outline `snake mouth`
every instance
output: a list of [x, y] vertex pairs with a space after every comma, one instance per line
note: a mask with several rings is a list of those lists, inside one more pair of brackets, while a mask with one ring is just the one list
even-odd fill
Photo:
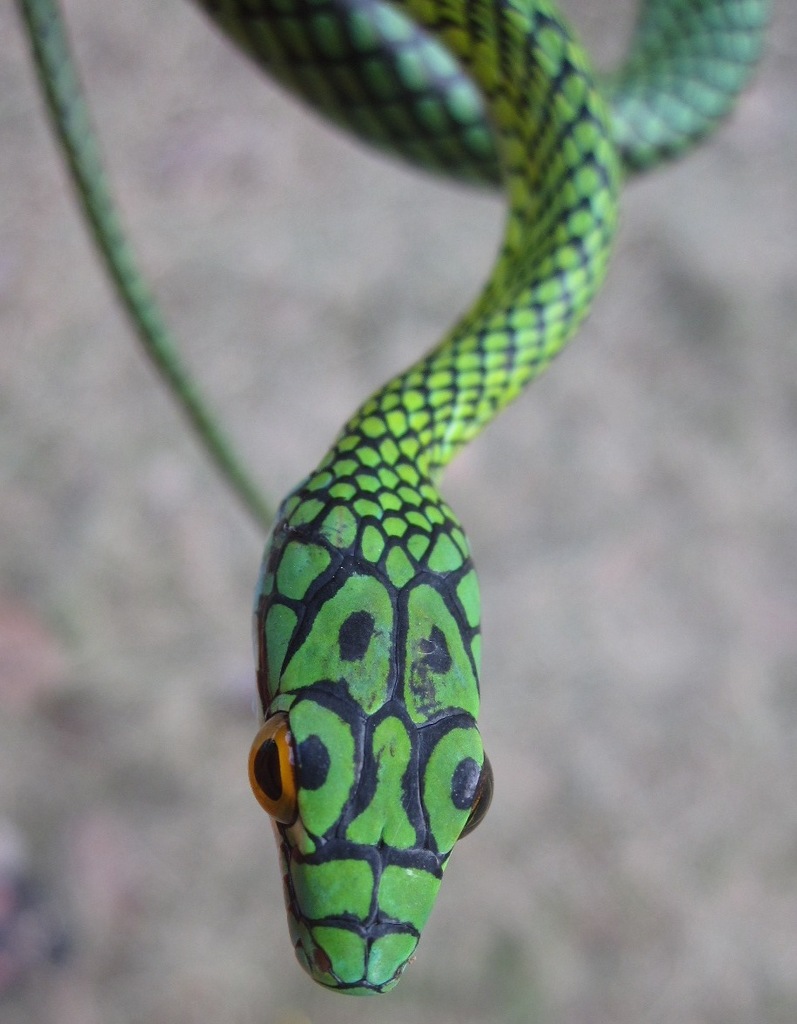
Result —
[[[403, 930], [386, 931], [375, 938], [368, 938], [352, 927], [324, 923], [314, 927], [304, 923], [299, 926], [295, 946], [296, 956], [302, 966], [318, 984], [345, 994], [358, 996], [377, 995], [389, 991], [396, 985], [412, 959], [419, 936]], [[315, 931], [319, 931], [328, 949], [318, 940]]]
[[423, 849], [397, 850], [382, 844], [377, 850], [329, 837], [310, 853], [301, 853], [299, 843], [305, 841], [301, 817], [293, 826], [277, 826], [287, 918], [294, 951], [304, 970], [323, 987], [353, 995], [384, 994], [396, 985], [412, 958], [439, 886], [445, 857]]

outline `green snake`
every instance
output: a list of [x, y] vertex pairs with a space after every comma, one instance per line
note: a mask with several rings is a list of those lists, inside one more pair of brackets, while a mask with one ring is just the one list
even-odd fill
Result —
[[[492, 795], [492, 773], [478, 732], [480, 641], [479, 586], [462, 526], [437, 489], [442, 470], [552, 359], [578, 328], [604, 278], [617, 219], [618, 191], [625, 176], [680, 153], [709, 133], [730, 108], [757, 61], [769, 12], [767, 0], [649, 0], [642, 4], [626, 61], [615, 74], [599, 78], [551, 0], [197, 0], [238, 45], [279, 80], [340, 126], [416, 165], [473, 183], [501, 185], [509, 203], [506, 230], [496, 264], [480, 296], [438, 346], [361, 405], [317, 468], [283, 501], [266, 547], [255, 597], [254, 634], [263, 722], [251, 749], [249, 773], [256, 797], [273, 819], [280, 854], [291, 938], [300, 962], [318, 983], [352, 994], [384, 993], [396, 984], [415, 950], [455, 842], [481, 822]], [[163, 333], [150, 298], [143, 296], [99, 175], [97, 158], [79, 138], [88, 132], [56, 9], [50, 0], [18, 0], [89, 218], [142, 335]], [[142, 328], [140, 307], [153, 322]]]

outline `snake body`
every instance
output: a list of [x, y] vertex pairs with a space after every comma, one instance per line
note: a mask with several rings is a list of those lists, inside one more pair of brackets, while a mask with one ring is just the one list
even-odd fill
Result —
[[[478, 730], [480, 649], [478, 584], [463, 528], [437, 488], [447, 462], [542, 370], [576, 331], [603, 280], [615, 231], [619, 188], [625, 175], [676, 155], [710, 132], [732, 105], [758, 58], [768, 13], [767, 0], [649, 0], [642, 6], [626, 62], [614, 75], [598, 80], [562, 16], [545, 0], [196, 0], [238, 46], [324, 115], [369, 142], [422, 167], [470, 182], [502, 186], [509, 202], [505, 234], [495, 266], [480, 296], [437, 347], [371, 397], [349, 420], [326, 456], [283, 502], [266, 547], [256, 592], [254, 625], [259, 695], [264, 721], [250, 752], [250, 778], [256, 797], [273, 818], [281, 859], [291, 937], [300, 962], [321, 984], [356, 995], [385, 992], [395, 985], [415, 950], [455, 842], [482, 820], [492, 792], [492, 776]], [[53, 10], [50, 0], [18, 0], [40, 34]]]

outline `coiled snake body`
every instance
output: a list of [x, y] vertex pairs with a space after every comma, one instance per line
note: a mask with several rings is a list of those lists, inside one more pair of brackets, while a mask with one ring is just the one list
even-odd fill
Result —
[[[618, 191], [624, 175], [681, 152], [709, 132], [732, 105], [759, 55], [768, 9], [767, 0], [648, 0], [642, 5], [627, 61], [617, 73], [600, 82], [553, 4], [544, 0], [196, 0], [239, 46], [328, 117], [375, 145], [431, 170], [473, 182], [502, 185], [509, 202], [505, 236], [494, 270], [477, 301], [434, 350], [368, 400], [352, 417], [323, 461], [283, 502], [265, 552], [254, 605], [258, 685], [264, 720], [250, 754], [250, 778], [257, 798], [274, 819], [282, 863], [290, 931], [299, 960], [319, 983], [354, 994], [380, 993], [394, 987], [415, 949], [454, 843], [481, 820], [491, 797], [492, 777], [476, 724], [479, 705], [479, 594], [467, 540], [456, 517], [438, 492], [437, 482], [448, 461], [547, 365], [577, 329], [604, 277], [616, 223]], [[57, 15], [49, 0], [20, 0], [42, 67], [59, 60], [47, 52]]]

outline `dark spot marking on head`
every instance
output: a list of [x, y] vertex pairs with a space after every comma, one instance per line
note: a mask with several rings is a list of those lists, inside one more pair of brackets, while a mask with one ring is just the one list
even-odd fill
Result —
[[338, 638], [340, 656], [342, 660], [351, 662], [360, 660], [365, 656], [373, 634], [375, 624], [375, 620], [372, 614], [366, 611], [358, 611], [349, 615], [340, 627]]
[[481, 772], [481, 767], [473, 758], [467, 757], [458, 764], [454, 772], [452, 780], [451, 795], [452, 802], [457, 809], [465, 811], [472, 807], [478, 788]]
[[449, 651], [444, 633], [435, 625], [431, 631], [429, 638], [420, 640], [419, 648], [423, 656], [423, 660], [429, 671], [438, 674], [444, 674], [450, 671], [453, 662]]
[[300, 784], [304, 790], [316, 790], [322, 787], [326, 781], [330, 766], [330, 756], [327, 747], [318, 735], [312, 734], [299, 744], [297, 754]]

